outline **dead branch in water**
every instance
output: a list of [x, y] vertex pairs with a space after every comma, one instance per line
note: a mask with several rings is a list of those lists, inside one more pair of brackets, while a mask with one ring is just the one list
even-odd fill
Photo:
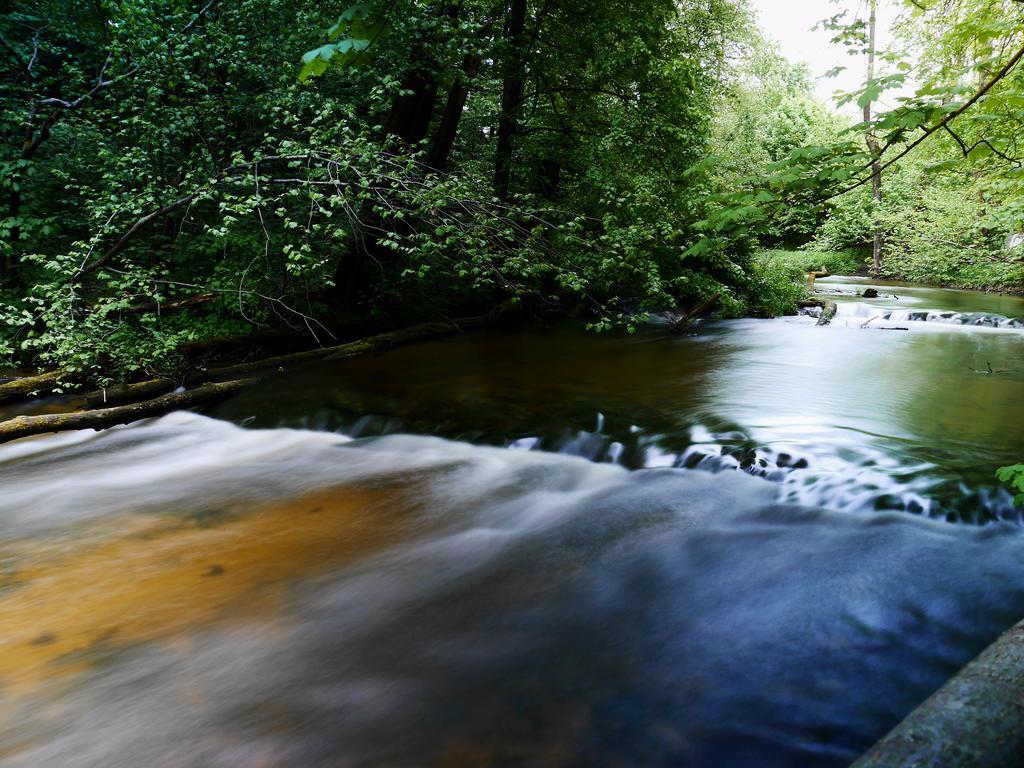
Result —
[[1002, 373], [1007, 373], [1014, 372], [1010, 369], [993, 369], [990, 362], [986, 364], [987, 366], [987, 370], [978, 370], [968, 365], [968, 369], [975, 373], [986, 375], [990, 375]]
[[838, 306], [834, 301], [826, 300], [824, 308], [816, 323], [817, 326], [824, 326], [830, 324], [838, 310]]
[[51, 392], [58, 384], [61, 377], [67, 374], [63, 371], [52, 371], [35, 376], [19, 378], [0, 385], [0, 403], [26, 398], [38, 394]]
[[257, 380], [247, 379], [219, 383], [207, 384], [185, 392], [167, 394], [157, 398], [127, 405], [75, 413], [68, 413], [20, 416], [0, 423], [0, 443], [38, 434], [85, 429], [104, 429], [114, 426], [222, 400], [234, 395], [245, 386]]

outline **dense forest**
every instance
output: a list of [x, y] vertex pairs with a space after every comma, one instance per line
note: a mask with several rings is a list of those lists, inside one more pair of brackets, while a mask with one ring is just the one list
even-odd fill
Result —
[[15, 0], [0, 14], [0, 318], [0, 355], [7, 364], [60, 370], [96, 384], [186, 370], [189, 348], [229, 336], [285, 330], [318, 345], [424, 320], [474, 314], [511, 299], [531, 313], [577, 313], [598, 330], [634, 323], [648, 310], [684, 311], [715, 297], [715, 313], [726, 317], [787, 314], [802, 295], [804, 268], [859, 271], [938, 284], [1017, 290], [1024, 288], [1022, 161], [1017, 143], [1024, 109], [1024, 69], [1016, 67], [1024, 40], [1024, 8], [1010, 0], [933, 0], [907, 3], [889, 49], [875, 49], [873, 2], [822, 21], [849, 54], [844, 66], [864, 73], [862, 90], [842, 96], [838, 113], [816, 100], [808, 70], [762, 36], [744, 0], [659, 0], [637, 4], [537, 0], [339, 4], [280, 0]]

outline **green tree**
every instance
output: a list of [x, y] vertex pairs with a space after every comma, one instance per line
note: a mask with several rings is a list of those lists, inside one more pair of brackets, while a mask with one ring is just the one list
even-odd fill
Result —
[[[815, 98], [807, 65], [790, 63], [775, 46], [752, 33], [749, 49], [736, 71], [736, 77], [723, 96], [717, 110], [713, 151], [716, 158], [716, 188], [722, 192], [760, 182], [771, 174], [778, 163], [785, 161], [793, 151], [808, 145], [823, 145], [837, 140], [847, 123]], [[770, 211], [759, 235], [760, 243], [767, 246], [798, 246], [807, 242], [824, 220], [824, 210], [810, 206], [781, 206]]]
[[468, 0], [460, 3], [414, 0], [333, 8], [306, 0], [122, 0], [102, 4], [15, 0], [0, 16], [4, 88], [0, 96], [0, 161], [9, 204], [3, 214], [3, 345], [22, 362], [62, 368], [95, 379], [181, 371], [183, 344], [258, 328], [290, 328], [325, 343], [333, 335], [486, 307], [510, 297], [585, 313], [599, 329], [645, 308], [670, 308], [719, 294], [724, 312], [742, 314], [761, 291], [745, 246], [691, 251], [713, 201], [707, 164], [715, 106], [730, 80], [729, 67], [750, 23], [740, 0], [658, 0], [645, 4]]

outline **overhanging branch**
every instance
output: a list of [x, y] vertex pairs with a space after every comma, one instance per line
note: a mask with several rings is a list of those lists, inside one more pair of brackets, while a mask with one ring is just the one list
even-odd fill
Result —
[[[951, 122], [964, 113], [984, 96], [1000, 81], [1011, 72], [1024, 56], [1024, 46], [1021, 46], [999, 71], [982, 86], [971, 98], [956, 110], [950, 113], [938, 123], [926, 129], [923, 134], [909, 144], [894, 157], [882, 164], [876, 172], [882, 172], [906, 156], [933, 134], [947, 127]], [[869, 183], [875, 174], [874, 173], [844, 188], [825, 197], [817, 202], [821, 203], [836, 198]]]

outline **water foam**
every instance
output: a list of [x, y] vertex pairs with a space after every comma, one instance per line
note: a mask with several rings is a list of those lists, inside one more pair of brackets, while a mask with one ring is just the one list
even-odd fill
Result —
[[[481, 447], [406, 434], [362, 441], [293, 430], [247, 430], [184, 413], [87, 439], [43, 438], [27, 453], [21, 445], [0, 448], [3, 518], [23, 504], [30, 519], [52, 517], [47, 497], [32, 490], [43, 481], [59, 501], [63, 525], [131, 503], [145, 493], [186, 506], [352, 483], [377, 484], [398, 477], [416, 489], [401, 517], [409, 536], [311, 583], [284, 585], [281, 616], [206, 626], [187, 637], [121, 648], [73, 686], [57, 685], [39, 698], [10, 707], [0, 730], [0, 765], [126, 768], [164, 763], [190, 767], [254, 764], [413, 766], [469, 756], [498, 763], [691, 765], [844, 766], [1024, 611], [1024, 540], [1017, 528], [952, 526], [903, 514], [856, 515], [773, 503], [779, 487], [736, 471], [626, 470], [569, 456]], [[738, 467], [795, 472], [823, 471], [822, 459], [775, 450], [740, 459]], [[695, 429], [708, 461], [739, 435]]]

